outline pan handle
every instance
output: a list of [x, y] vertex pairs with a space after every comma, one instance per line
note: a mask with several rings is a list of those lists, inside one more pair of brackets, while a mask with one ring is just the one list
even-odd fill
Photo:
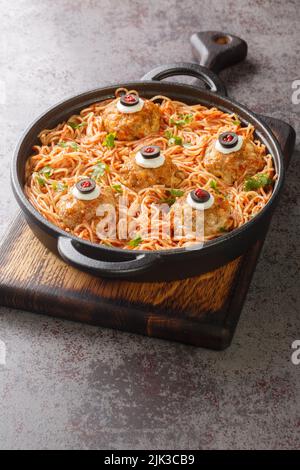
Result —
[[94, 275], [120, 279], [124, 277], [127, 278], [131, 275], [134, 276], [148, 271], [151, 267], [159, 262], [160, 258], [158, 254], [151, 253], [147, 254], [142, 253], [136, 255], [134, 259], [130, 260], [108, 261], [104, 261], [92, 258], [83, 254], [76, 249], [76, 242], [69, 238], [68, 237], [60, 236], [58, 240], [58, 251], [61, 257], [68, 263], [74, 267]]
[[246, 42], [242, 39], [234, 35], [218, 31], [204, 31], [193, 34], [190, 39], [191, 45], [192, 43], [193, 54], [195, 58], [201, 65], [206, 67], [216, 73], [218, 73], [225, 68], [234, 65], [239, 62], [240, 62], [246, 58], [248, 47]]
[[160, 66], [152, 70], [142, 77], [142, 80], [150, 80], [159, 81], [169, 77], [174, 76], [182, 75], [191, 76], [195, 77], [205, 83], [206, 86], [212, 91], [226, 96], [227, 92], [226, 88], [224, 84], [218, 76], [213, 72], [205, 67], [194, 63], [189, 63], [183, 62], [181, 63], [174, 63]]
[[285, 122], [281, 120], [276, 118], [263, 115], [258, 115], [258, 117], [266, 123], [270, 128], [280, 145], [284, 158], [286, 168], [288, 167], [295, 145], [296, 135], [295, 131], [292, 126]]

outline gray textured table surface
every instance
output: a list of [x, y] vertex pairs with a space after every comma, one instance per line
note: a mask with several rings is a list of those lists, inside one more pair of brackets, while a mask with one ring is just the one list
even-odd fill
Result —
[[[280, 205], [275, 215], [243, 312], [232, 346], [224, 352], [214, 352], [148, 338], [46, 318], [42, 316], [0, 308], [0, 340], [5, 342], [7, 350], [6, 365], [0, 367], [0, 448], [101, 448], [110, 449], [147, 448], [188, 449], [209, 448], [299, 448], [300, 414], [300, 367], [291, 363], [291, 342], [300, 338], [299, 265], [300, 202], [299, 197], [300, 168], [299, 153], [295, 152]], [[255, 110], [291, 122], [299, 132], [299, 105], [292, 104], [292, 81], [299, 78], [299, 32], [300, 10], [298, 1], [201, 1], [55, 0], [0, 0], [1, 29], [0, 34], [0, 119], [1, 123], [0, 210], [1, 235], [16, 209], [9, 185], [9, 168], [12, 151], [19, 134], [31, 120], [46, 107], [69, 95], [116, 81], [139, 78], [151, 68], [162, 63], [192, 59], [189, 37], [192, 32], [209, 29], [226, 30], [243, 37], [249, 43], [249, 54], [246, 62], [222, 73], [231, 95]]]

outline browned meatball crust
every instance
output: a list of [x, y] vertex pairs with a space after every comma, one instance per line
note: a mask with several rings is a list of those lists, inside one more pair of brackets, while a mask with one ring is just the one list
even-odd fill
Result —
[[111, 103], [105, 110], [103, 114], [103, 119], [105, 130], [109, 133], [115, 133], [118, 140], [130, 141], [140, 139], [159, 131], [160, 125], [160, 110], [158, 105], [148, 100], [144, 100], [144, 105], [141, 111], [128, 114], [122, 113], [117, 109], [116, 102]]
[[61, 222], [68, 228], [73, 229], [78, 225], [85, 222], [88, 222], [93, 219], [96, 215], [96, 211], [100, 203], [101, 204], [110, 204], [114, 205], [115, 203], [114, 197], [111, 190], [108, 186], [107, 188], [101, 188], [101, 192], [98, 198], [88, 201], [80, 200], [74, 197], [72, 193], [69, 193], [61, 197], [57, 204], [57, 212], [59, 216]]
[[[204, 235], [208, 237], [221, 235], [225, 231], [230, 228], [232, 224], [232, 220], [230, 204], [225, 198], [219, 197], [216, 194], [215, 199], [213, 206], [208, 209], [204, 210]], [[176, 214], [182, 214], [185, 208], [192, 210], [186, 200], [186, 195], [177, 199], [171, 210], [172, 217]], [[197, 230], [196, 229], [196, 225], [195, 218], [197, 211], [196, 209], [192, 209], [193, 219], [193, 231]]]
[[136, 191], [156, 185], [163, 185], [169, 188], [177, 188], [179, 184], [183, 181], [185, 175], [172, 161], [172, 157], [165, 155], [165, 162], [161, 167], [155, 168], [144, 168], [138, 165], [135, 160], [135, 155], [131, 155], [125, 162], [120, 172], [121, 179], [124, 185], [133, 190]]
[[224, 180], [224, 182], [230, 185], [232, 184], [244, 175], [247, 176], [251, 176], [262, 170], [265, 164], [263, 156], [259, 155], [254, 144], [251, 140], [244, 138], [243, 144], [240, 150], [227, 154], [220, 153], [215, 147], [215, 140], [209, 145], [205, 153], [203, 163], [207, 171]]

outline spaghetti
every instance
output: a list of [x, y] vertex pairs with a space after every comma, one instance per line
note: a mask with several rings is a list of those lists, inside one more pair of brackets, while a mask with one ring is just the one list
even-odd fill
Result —
[[[232, 230], [246, 223], [264, 207], [272, 195], [272, 185], [264, 186], [249, 190], [245, 190], [245, 175], [230, 185], [206, 170], [203, 164], [204, 152], [215, 137], [225, 131], [230, 131], [253, 140], [257, 154], [263, 157], [265, 165], [260, 174], [266, 175], [273, 182], [276, 178], [272, 156], [268, 154], [264, 145], [259, 141], [254, 139], [254, 126], [242, 127], [236, 115], [226, 113], [216, 108], [208, 108], [199, 104], [191, 105], [172, 100], [164, 96], [155, 96], [151, 100], [159, 105], [161, 120], [159, 131], [144, 138], [133, 141], [122, 141], [114, 140], [109, 144], [103, 122], [103, 112], [114, 100], [112, 99], [96, 103], [69, 118], [68, 121], [59, 124], [53, 129], [45, 129], [39, 134], [40, 144], [33, 147], [34, 153], [26, 162], [25, 192], [32, 205], [49, 221], [64, 230], [78, 237], [95, 243], [109, 245], [120, 248], [143, 250], [155, 250], [179, 248], [191, 243], [184, 238], [177, 240], [172, 236], [172, 226], [169, 237], [161, 236], [161, 230], [158, 230], [155, 239], [146, 233], [141, 234], [141, 223], [150, 212], [152, 205], [166, 202], [170, 207], [179, 195], [186, 194], [197, 187], [212, 191], [219, 197], [227, 199], [230, 205], [231, 215], [227, 230]], [[97, 218], [80, 223], [71, 229], [59, 217], [57, 206], [62, 197], [70, 192], [74, 186], [82, 177], [91, 177], [96, 179], [102, 187], [111, 188], [117, 205], [120, 198], [126, 198], [131, 208], [126, 216], [128, 224], [136, 227], [136, 236], [123, 238], [117, 233], [116, 237], [102, 239], [97, 236]], [[159, 146], [166, 156], [170, 156], [177, 168], [186, 175], [177, 188], [169, 188], [162, 185], [157, 185], [136, 191], [125, 185], [120, 177], [121, 170], [126, 160], [143, 147], [150, 144]], [[174, 116], [191, 116], [180, 127], [174, 120]], [[117, 209], [117, 224], [123, 220], [121, 214]], [[121, 92], [126, 90], [121, 89], [116, 91], [116, 101]], [[204, 241], [216, 237], [207, 235]], [[157, 224], [159, 224], [159, 213], [157, 213]], [[215, 236], [222, 236], [221, 232]]]

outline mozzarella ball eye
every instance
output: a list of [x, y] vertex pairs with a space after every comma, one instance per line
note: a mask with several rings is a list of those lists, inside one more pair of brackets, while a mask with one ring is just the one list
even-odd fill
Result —
[[138, 165], [143, 168], [157, 168], [163, 165], [165, 161], [165, 157], [161, 154], [160, 149], [160, 147], [155, 145], [148, 145], [150, 146], [145, 146], [141, 148], [139, 152], [138, 151], [135, 157], [135, 158], [137, 165]]
[[121, 96], [119, 100], [117, 102], [117, 108], [119, 112], [126, 114], [134, 113], [142, 110], [143, 106], [144, 106], [144, 102], [138, 95], [134, 94], [126, 94], [122, 96]]
[[72, 193], [75, 198], [79, 200], [86, 200], [86, 201], [95, 199], [99, 197], [101, 191], [100, 190], [99, 186], [97, 186], [95, 181], [93, 179], [89, 178], [84, 178], [77, 182], [76, 184], [73, 188]]
[[220, 153], [227, 154], [238, 151], [240, 150], [243, 144], [243, 137], [236, 134], [237, 133], [231, 132], [223, 132], [223, 133], [219, 135], [217, 141], [216, 139], [215, 146], [216, 150], [220, 152]]
[[193, 208], [199, 210], [204, 210], [210, 208], [214, 203], [214, 198], [212, 194], [205, 190], [201, 188], [192, 191], [188, 194], [187, 199], [187, 203]]

